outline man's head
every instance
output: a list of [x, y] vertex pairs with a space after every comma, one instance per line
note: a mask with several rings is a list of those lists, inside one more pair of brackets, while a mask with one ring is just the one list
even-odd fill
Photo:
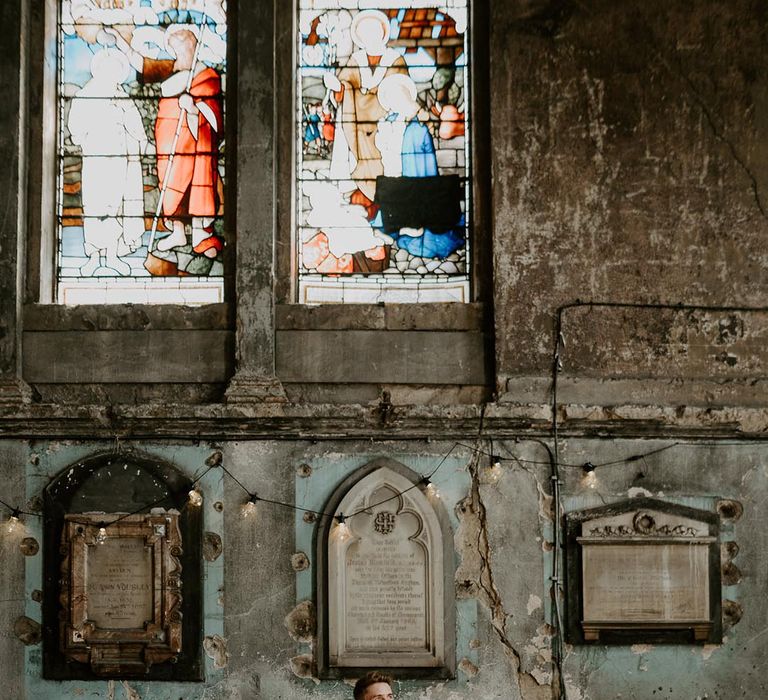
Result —
[[392, 682], [391, 676], [377, 671], [372, 671], [359, 679], [354, 688], [354, 700], [393, 700], [394, 696], [391, 688]]

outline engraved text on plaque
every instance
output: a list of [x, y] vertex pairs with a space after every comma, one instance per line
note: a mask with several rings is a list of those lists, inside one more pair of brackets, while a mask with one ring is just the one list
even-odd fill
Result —
[[89, 554], [86, 581], [88, 619], [98, 627], [106, 629], [140, 628], [153, 618], [152, 551], [145, 544], [144, 538], [128, 537], [124, 538], [109, 538], [103, 544], [92, 547]]
[[719, 599], [717, 520], [716, 514], [651, 499], [636, 499], [593, 509], [568, 513], [569, 609], [569, 636], [588, 642], [625, 643], [629, 640], [669, 640], [672, 644], [691, 640], [701, 642], [716, 640], [720, 633], [712, 601]]
[[346, 593], [347, 621], [347, 643], [350, 649], [391, 649], [398, 650], [410, 648], [425, 649], [427, 645], [426, 610], [425, 553], [419, 545], [409, 540], [387, 539], [371, 537], [350, 548], [347, 553], [347, 588]]
[[347, 519], [346, 528], [331, 526], [327, 541], [328, 572], [327, 587], [327, 611], [319, 610], [319, 620], [327, 619], [327, 659], [329, 676], [341, 669], [386, 668], [396, 669], [421, 668], [437, 674], [447, 667], [444, 556], [443, 532], [435, 510], [427, 495], [408, 478], [394, 469], [380, 467], [356, 482], [346, 493], [336, 508], [337, 512], [354, 513]]

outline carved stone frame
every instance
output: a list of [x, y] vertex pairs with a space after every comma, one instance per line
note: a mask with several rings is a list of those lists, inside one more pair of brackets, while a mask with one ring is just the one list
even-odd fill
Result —
[[[566, 539], [566, 583], [567, 605], [566, 633], [569, 643], [628, 644], [640, 643], [669, 644], [701, 643], [716, 644], [722, 640], [722, 602], [719, 535], [719, 519], [716, 513], [697, 509], [651, 498], [637, 498], [601, 507], [571, 512], [565, 515]], [[633, 546], [644, 547], [682, 545], [704, 548], [707, 567], [708, 620], [674, 621], [652, 620], [631, 622], [624, 620], [584, 621], [584, 592], [583, 549], [585, 545], [618, 544], [629, 547]], [[595, 520], [610, 518], [634, 513], [630, 526], [616, 529], [608, 527], [583, 537], [582, 524]], [[659, 528], [647, 511], [668, 515], [671, 520], [696, 521], [704, 532], [690, 532], [664, 525]]]
[[[60, 602], [62, 606], [60, 632], [61, 650], [67, 660], [90, 664], [92, 671], [99, 676], [144, 676], [152, 665], [176, 660], [182, 648], [181, 581], [181, 536], [177, 512], [168, 512], [129, 516], [109, 525], [120, 515], [82, 514], [66, 516], [61, 548], [62, 557]], [[152, 618], [141, 628], [103, 629], [88, 618], [88, 555], [98, 544], [98, 530], [105, 522], [108, 526], [109, 538], [141, 538], [151, 553], [152, 581]]]

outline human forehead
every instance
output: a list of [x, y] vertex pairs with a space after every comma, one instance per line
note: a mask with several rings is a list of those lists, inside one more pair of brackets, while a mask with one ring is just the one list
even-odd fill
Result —
[[385, 682], [380, 682], [369, 685], [364, 696], [364, 700], [392, 700], [394, 696], [391, 688], [389, 684]]

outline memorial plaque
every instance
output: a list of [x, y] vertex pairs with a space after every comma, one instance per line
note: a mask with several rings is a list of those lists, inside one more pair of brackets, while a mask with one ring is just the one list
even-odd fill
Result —
[[584, 582], [584, 621], [611, 620], [617, 622], [634, 622], [657, 621], [666, 622], [707, 621], [709, 613], [708, 558], [708, 542], [660, 544], [652, 547], [639, 547], [629, 544], [590, 546], [590, 541], [582, 538]]
[[373, 472], [353, 486], [342, 500], [336, 512], [361, 512], [347, 521], [345, 530], [333, 526], [328, 537], [328, 646], [330, 667], [369, 668], [437, 669], [445, 666], [443, 539], [439, 521], [427, 496], [402, 474], [383, 468]]
[[66, 516], [62, 540], [62, 583], [60, 595], [63, 622], [60, 627], [60, 649], [67, 659], [89, 664], [94, 673], [101, 676], [143, 676], [152, 665], [174, 660], [181, 650], [181, 539], [177, 511], [154, 511], [148, 515], [94, 514], [74, 514]]
[[634, 630], [640, 640], [646, 632], [654, 635], [654, 642], [665, 631], [670, 632], [670, 640], [681, 641], [680, 631], [696, 641], [709, 641], [715, 630], [713, 597], [719, 600], [713, 563], [717, 564], [717, 539], [712, 514], [690, 509], [665, 503], [662, 510], [658, 503], [644, 498], [644, 503], [631, 502], [568, 515], [571, 541], [569, 575], [576, 579], [573, 561], [577, 557], [580, 562], [578, 599], [569, 591], [569, 619], [573, 619], [576, 608], [580, 609], [579, 627], [584, 641], [603, 641], [619, 632], [625, 636]]
[[102, 629], [140, 628], [153, 619], [152, 552], [143, 538], [126, 537], [122, 538], [110, 538], [100, 545], [94, 547], [89, 551], [86, 585], [88, 619]]

